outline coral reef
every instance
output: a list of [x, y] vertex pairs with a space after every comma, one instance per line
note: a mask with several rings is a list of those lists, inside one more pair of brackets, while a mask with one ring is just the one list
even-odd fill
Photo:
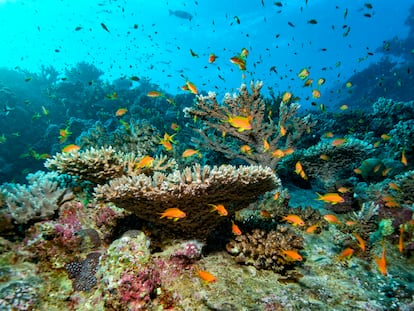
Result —
[[58, 202], [66, 192], [66, 190], [60, 187], [58, 175], [55, 173], [47, 173], [39, 171], [37, 173], [27, 175], [28, 185], [24, 185], [8, 183], [3, 184], [0, 189], [5, 201], [6, 208], [5, 212], [10, 215], [15, 223], [20, 224], [25, 224], [30, 221], [47, 219], [47, 218], [52, 216], [58, 207]]
[[275, 271], [279, 273], [283, 273], [297, 265], [298, 261], [290, 257], [283, 252], [289, 250], [298, 251], [303, 248], [303, 238], [295, 234], [285, 226], [278, 226], [276, 230], [272, 230], [268, 232], [259, 229], [255, 229], [250, 233], [248, 233], [238, 236], [227, 244], [226, 248], [229, 253], [235, 257], [236, 262], [248, 265], [252, 265], [257, 269], [267, 269]]
[[25, 280], [23, 281], [19, 281], [11, 282], [7, 283], [0, 288], [0, 309], [5, 311], [20, 310], [33, 310], [37, 306], [38, 302], [38, 295], [36, 286], [36, 282], [33, 280]]
[[[250, 203], [256, 200], [258, 196], [278, 186], [280, 182], [271, 169], [257, 166], [246, 166], [236, 167], [228, 165], [223, 165], [219, 167], [213, 167], [196, 165], [187, 168], [182, 171], [175, 171], [170, 174], [156, 173], [152, 176], [141, 175], [130, 177], [123, 177], [111, 180], [107, 185], [97, 186], [95, 195], [98, 200], [113, 202], [117, 206], [133, 212], [139, 217], [152, 223], [160, 225], [171, 234], [175, 233], [182, 237], [203, 239], [219, 224], [223, 222], [227, 217], [222, 217], [216, 213], [212, 213], [209, 204], [223, 204], [226, 208], [230, 217], [238, 210], [244, 208]], [[176, 222], [165, 218], [160, 219], [160, 215], [168, 208], [178, 208], [188, 215]]]
[[96, 285], [97, 281], [95, 274], [99, 263], [99, 258], [101, 254], [98, 252], [94, 252], [87, 255], [86, 259], [79, 261], [74, 261], [67, 264], [65, 266], [66, 271], [68, 272], [69, 278], [73, 279], [73, 289], [76, 291], [88, 291], [92, 289]]
[[294, 143], [298, 141], [304, 132], [312, 127], [314, 123], [309, 122], [309, 117], [295, 117], [300, 106], [298, 104], [285, 101], [280, 102], [278, 118], [272, 117], [271, 105], [266, 105], [260, 94], [263, 82], [251, 82], [250, 86], [252, 93], [250, 94], [246, 85], [242, 84], [237, 95], [226, 94], [222, 104], [217, 101], [216, 94], [211, 92], [206, 96], [198, 96], [195, 105], [184, 110], [186, 115], [201, 121], [204, 127], [194, 129], [201, 135], [202, 141], [196, 141], [201, 145], [206, 144], [208, 148], [220, 152], [230, 159], [239, 158], [253, 165], [260, 165], [275, 168], [276, 164], [283, 155], [284, 150], [292, 148]]

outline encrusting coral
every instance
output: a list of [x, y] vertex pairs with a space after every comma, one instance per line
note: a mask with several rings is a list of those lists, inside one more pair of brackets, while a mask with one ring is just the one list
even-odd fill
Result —
[[66, 190], [60, 187], [58, 180], [58, 175], [55, 173], [47, 173], [39, 171], [35, 174], [30, 174], [26, 177], [30, 185], [24, 185], [8, 183], [3, 184], [0, 189], [5, 201], [7, 212], [13, 219], [16, 224], [25, 224], [33, 220], [43, 220], [53, 215], [58, 206], [57, 201], [65, 194]]
[[306, 131], [315, 124], [309, 122], [309, 117], [300, 118], [295, 116], [299, 108], [299, 104], [281, 101], [279, 108], [279, 119], [272, 117], [271, 105], [266, 105], [260, 94], [263, 82], [251, 83], [250, 87], [252, 91], [251, 95], [246, 85], [242, 84], [237, 95], [226, 94], [222, 104], [218, 102], [215, 93], [211, 92], [206, 96], [198, 96], [194, 106], [183, 109], [186, 115], [200, 121], [204, 124], [204, 128], [194, 128], [201, 135], [202, 141], [197, 142], [206, 144], [208, 148], [222, 153], [229, 159], [239, 158], [250, 164], [266, 166], [274, 169], [276, 164], [302, 135]]
[[126, 175], [134, 176], [143, 173], [150, 174], [154, 171], [166, 171], [175, 167], [175, 160], [164, 157], [155, 157], [150, 165], [140, 167], [136, 165], [144, 158], [142, 156], [138, 157], [133, 153], [126, 153], [118, 151], [111, 147], [101, 147], [99, 150], [92, 147], [84, 151], [75, 151], [56, 154], [53, 158], [49, 159], [45, 162], [45, 167], [58, 172], [67, 174], [77, 176], [82, 180], [87, 180], [99, 184], [103, 184], [109, 180]]
[[[114, 179], [105, 185], [99, 185], [95, 190], [95, 195], [98, 200], [113, 202], [117, 206], [133, 212], [139, 217], [154, 224], [160, 225], [171, 233], [174, 233], [181, 237], [203, 239], [221, 223], [233, 215], [235, 211], [244, 208], [250, 203], [256, 200], [258, 196], [279, 186], [280, 182], [271, 169], [258, 166], [245, 166], [237, 167], [229, 165], [223, 165], [219, 167], [213, 167], [196, 165], [187, 168], [182, 171], [177, 170], [169, 174], [165, 174], [157, 172], [152, 176], [141, 175]], [[165, 218], [160, 219], [160, 214], [169, 208], [180, 208], [187, 216], [176, 221]], [[228, 212], [228, 217], [222, 217], [216, 212], [211, 212], [211, 204], [223, 204]]]

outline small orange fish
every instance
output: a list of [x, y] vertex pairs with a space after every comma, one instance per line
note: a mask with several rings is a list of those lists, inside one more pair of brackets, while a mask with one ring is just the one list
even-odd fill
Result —
[[396, 202], [395, 198], [389, 195], [386, 195], [382, 198], [385, 203], [383, 204], [386, 206], [391, 208], [394, 207], [400, 207], [400, 204], [397, 202]]
[[323, 218], [328, 222], [332, 224], [340, 224], [340, 222], [336, 216], [331, 214], [326, 214], [328, 215], [324, 215]]
[[276, 192], [273, 197], [273, 198], [275, 201], [279, 199], [280, 195], [280, 192]]
[[281, 250], [284, 255], [285, 255], [292, 260], [297, 261], [302, 261], [303, 259], [303, 258], [297, 251], [293, 250]]
[[263, 148], [264, 152], [267, 152], [270, 148], [269, 142], [265, 139], [263, 139]]
[[299, 160], [297, 163], [296, 161], [295, 169], [295, 173], [301, 176], [303, 179], [307, 180], [308, 178], [306, 174], [303, 169], [303, 168]]
[[408, 165], [408, 164], [405, 154], [405, 149], [403, 149], [401, 159], [401, 163], [406, 166]]
[[316, 99], [320, 98], [321, 96], [321, 94], [319, 90], [314, 89], [312, 92], [312, 97]]
[[249, 53], [247, 49], [246, 48], [242, 48], [240, 55], [240, 57], [246, 58], [247, 57]]
[[315, 224], [315, 225], [310, 226], [306, 229], [306, 233], [310, 234], [315, 232], [315, 231], [319, 226], [319, 224]]
[[354, 253], [354, 250], [351, 248], [347, 248], [343, 250], [339, 256], [340, 259], [345, 259], [345, 258], [349, 259]]
[[266, 210], [262, 209], [260, 212], [260, 216], [262, 216], [264, 218], [271, 218], [271, 214]]
[[250, 146], [246, 145], [242, 145], [240, 148], [240, 151], [245, 154], [249, 154], [249, 156], [252, 152], [252, 150]]
[[67, 139], [67, 138], [73, 133], [69, 131], [69, 125], [68, 127], [64, 129], [60, 129], [59, 132], [60, 136], [59, 137], [59, 141], [60, 143], [64, 143]]
[[246, 71], [246, 60], [244, 58], [237, 56], [230, 58], [230, 62], [238, 66], [240, 70], [244, 71], [245, 69]]
[[287, 133], [287, 132], [286, 128], [282, 125], [280, 125], [280, 134], [283, 138]]
[[200, 158], [202, 157], [201, 152], [200, 154], [199, 150], [191, 149], [187, 149], [182, 153], [182, 157], [185, 158], [186, 158], [196, 155]]
[[169, 219], [174, 219], [172, 220], [177, 221], [178, 219], [186, 217], [186, 213], [177, 208], [168, 208], [162, 213], [160, 213], [161, 217], [159, 218], [163, 218], [165, 217]]
[[332, 138], [334, 136], [333, 132], [328, 132], [324, 134], [324, 137], [328, 138]]
[[224, 206], [225, 205], [219, 204], [216, 205], [212, 204], [207, 204], [212, 207], [213, 207], [212, 212], [217, 211], [217, 213], [221, 216], [227, 216], [228, 214], [228, 212]]
[[323, 85], [326, 81], [326, 79], [324, 78], [319, 78], [317, 82], [318, 86], [319, 86]]
[[187, 85], [189, 91], [194, 94], [196, 95], [198, 94], [198, 90], [196, 86], [191, 82], [190, 81], [186, 81], [186, 85]]
[[288, 92], [285, 92], [282, 97], [282, 102], [285, 103], [289, 102], [289, 101], [292, 97], [292, 93]]
[[309, 79], [305, 81], [303, 86], [306, 87], [312, 86], [313, 82], [313, 79]]
[[212, 274], [210, 272], [201, 270], [197, 270], [197, 273], [198, 275], [204, 282], [209, 283], [216, 282], [217, 280], [217, 278]]
[[285, 155], [290, 155], [290, 154], [294, 153], [295, 149], [291, 147], [284, 150], [284, 152]]
[[285, 156], [285, 155], [284, 151], [280, 149], [277, 149], [271, 153], [272, 156], [277, 158], [281, 158]]
[[399, 241], [398, 248], [401, 254], [402, 252], [403, 254], [404, 246], [403, 238], [404, 232], [404, 224], [401, 224], [400, 226], [400, 230]]
[[289, 214], [289, 215], [282, 217], [282, 220], [286, 221], [290, 223], [294, 226], [304, 226], [305, 224], [305, 223], [300, 216], [292, 214]]
[[157, 91], [149, 91], [147, 94], [147, 96], [153, 98], [161, 97], [164, 95], [161, 92]]
[[384, 135], [383, 133], [380, 137], [384, 140], [387, 141], [391, 139], [391, 136], [384, 133]]
[[246, 130], [251, 130], [252, 128], [251, 122], [252, 118], [251, 116], [246, 117], [240, 116], [229, 116], [227, 120], [226, 120], [222, 122], [227, 122], [232, 126], [236, 128], [237, 128], [238, 132], [242, 132]]
[[180, 126], [176, 123], [172, 123], [171, 125], [171, 129], [175, 131], [179, 131], [180, 130]]
[[152, 167], [154, 160], [154, 158], [150, 156], [147, 155], [143, 157], [139, 162], [135, 164], [135, 167], [136, 169], [141, 168], [148, 168]]
[[213, 53], [212, 52], [209, 56], [209, 61], [208, 59], [209, 63], [214, 63], [215, 61], [218, 57]]
[[342, 193], [346, 193], [351, 191], [351, 188], [345, 187], [341, 186], [343, 187], [339, 187], [338, 190], [337, 188], [338, 192]]
[[124, 108], [120, 108], [115, 112], [115, 116], [119, 117], [124, 115], [128, 110], [129, 109]]
[[319, 158], [325, 161], [328, 161], [330, 159], [328, 155], [324, 154], [321, 154]]
[[384, 177], [388, 175], [388, 173], [392, 170], [391, 166], [390, 168], [387, 168], [383, 170], [381, 174], [383, 175], [381, 176], [385, 176]]
[[305, 79], [309, 76], [310, 73], [308, 69], [307, 68], [303, 68], [297, 75], [300, 79], [304, 80]]
[[364, 252], [366, 250], [366, 246], [364, 241], [359, 234], [355, 233], [354, 234], [354, 235], [357, 240], [361, 250]]
[[334, 139], [331, 144], [333, 145], [331, 146], [339, 146], [343, 145], [346, 141], [346, 139], [342, 138], [336, 138], [338, 139]]
[[396, 184], [392, 182], [388, 182], [390, 183], [388, 184], [391, 190], [392, 189], [396, 191], [401, 191], [400, 187]]
[[235, 224], [232, 220], [232, 233], [235, 235], [241, 235], [242, 233], [240, 229], [237, 224]]
[[349, 108], [348, 105], [344, 104], [345, 105], [342, 105], [338, 108], [343, 111], [348, 109]]
[[172, 143], [168, 141], [161, 139], [163, 140], [160, 140], [159, 144], [160, 144], [164, 147], [166, 151], [171, 151], [173, 148], [172, 144], [170, 144]]
[[74, 144], [72, 144], [65, 146], [62, 150], [62, 152], [67, 153], [65, 152], [70, 152], [79, 150], [80, 148], [80, 147]]
[[345, 224], [345, 225], [350, 226], [356, 225], [358, 223], [356, 221], [348, 220], [350, 221], [346, 221]]
[[362, 170], [360, 168], [356, 168], [353, 170], [356, 174], [361, 175], [362, 174]]
[[163, 140], [173, 143], [175, 143], [173, 139], [176, 134], [171, 135], [165, 132], [164, 137], [163, 135]]
[[386, 261], [386, 250], [384, 246], [383, 249], [381, 258], [377, 257], [375, 257], [375, 261], [378, 267], [378, 270], [385, 276], [387, 274]]

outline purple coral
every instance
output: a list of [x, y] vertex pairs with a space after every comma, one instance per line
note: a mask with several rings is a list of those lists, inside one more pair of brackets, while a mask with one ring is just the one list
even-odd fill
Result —
[[137, 273], [129, 271], [122, 274], [119, 283], [118, 291], [122, 302], [128, 304], [130, 310], [134, 311], [139, 310], [147, 310], [148, 305], [151, 301], [151, 299], [155, 294], [155, 290], [160, 284], [160, 278], [159, 273], [155, 270], [148, 267]]

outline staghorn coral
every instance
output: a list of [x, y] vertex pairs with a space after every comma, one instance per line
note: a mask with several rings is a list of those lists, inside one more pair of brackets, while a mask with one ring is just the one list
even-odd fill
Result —
[[142, 157], [138, 157], [133, 153], [125, 153], [118, 151], [111, 147], [96, 149], [92, 147], [84, 151], [76, 151], [56, 154], [53, 158], [49, 159], [45, 162], [45, 166], [49, 169], [62, 173], [77, 176], [82, 180], [87, 180], [99, 184], [103, 184], [109, 180], [126, 175], [134, 176], [143, 173], [150, 174], [154, 171], [167, 171], [174, 167], [176, 163], [174, 159], [168, 159], [164, 156], [156, 157], [153, 162], [152, 166], [148, 168], [137, 168], [136, 165]]
[[[271, 154], [277, 150], [291, 148], [307, 129], [314, 125], [309, 120], [309, 116], [301, 118], [295, 116], [300, 106], [298, 104], [281, 102], [279, 108], [279, 118], [270, 117], [273, 113], [270, 105], [266, 105], [260, 94], [263, 82], [250, 83], [250, 87], [253, 93], [249, 93], [247, 86], [242, 84], [237, 95], [231, 96], [228, 92], [225, 96], [222, 105], [217, 101], [216, 94], [211, 92], [206, 96], [197, 96], [197, 100], [194, 106], [183, 109], [186, 115], [196, 118], [202, 122], [204, 127], [194, 129], [201, 135], [202, 141], [195, 141], [200, 144], [204, 142], [210, 149], [220, 152], [230, 159], [239, 158], [250, 164], [266, 166], [274, 168], [281, 157]], [[232, 117], [244, 117], [250, 120], [251, 128], [243, 131], [231, 125], [228, 120]], [[243, 152], [240, 148], [247, 145], [251, 150]]]
[[57, 173], [47, 173], [39, 171], [34, 174], [29, 174], [26, 179], [27, 179], [30, 185], [24, 185], [8, 183], [3, 184], [0, 189], [6, 204], [6, 211], [13, 219], [15, 223], [21, 224], [25, 224], [33, 220], [43, 220], [53, 215], [58, 206], [58, 201], [65, 193], [67, 191], [59, 186], [58, 177]]
[[226, 246], [227, 251], [235, 257], [236, 262], [248, 265], [252, 265], [258, 269], [265, 269], [275, 271], [279, 273], [283, 273], [292, 268], [298, 263], [291, 259], [283, 253], [283, 250], [295, 250], [297, 251], [303, 248], [303, 238], [294, 234], [287, 226], [279, 226], [275, 229], [268, 232], [258, 229], [254, 229], [251, 233], [247, 233], [236, 237], [235, 239], [230, 241]]
[[[140, 218], [160, 225], [169, 232], [183, 237], [198, 238], [204, 239], [214, 228], [228, 217], [222, 217], [215, 213], [211, 213], [211, 207], [207, 204], [224, 204], [230, 217], [238, 210], [244, 208], [250, 203], [256, 200], [258, 196], [278, 186], [280, 182], [271, 169], [257, 166], [245, 166], [237, 167], [226, 165], [211, 168], [207, 166], [194, 165], [181, 171], [177, 170], [168, 175], [156, 172], [153, 176], [140, 175], [131, 177], [123, 177], [112, 180], [106, 185], [99, 186], [94, 190], [97, 200], [109, 201], [122, 208], [132, 211]], [[177, 207], [185, 212], [187, 216], [175, 222], [166, 218], [160, 219], [159, 215], [167, 209]]]

